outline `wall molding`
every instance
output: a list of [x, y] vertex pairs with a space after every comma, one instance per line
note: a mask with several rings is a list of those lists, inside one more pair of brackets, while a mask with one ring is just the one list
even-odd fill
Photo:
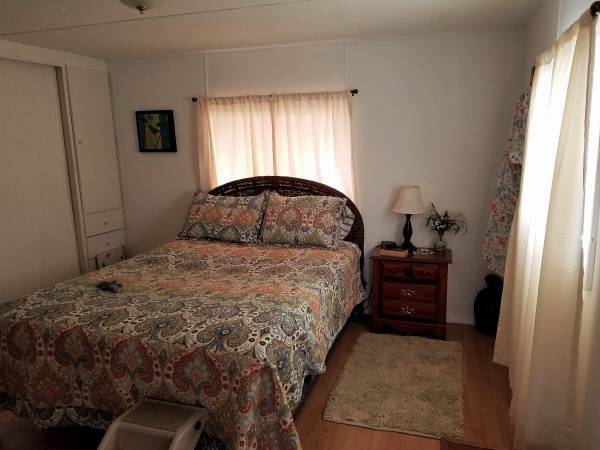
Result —
[[468, 325], [473, 325], [475, 324], [474, 317], [471, 315], [452, 314], [448, 314], [447, 317], [447, 323], [463, 324]]
[[99, 59], [67, 52], [38, 47], [28, 45], [0, 39], [0, 58], [15, 60], [26, 62], [49, 65], [59, 67], [63, 67], [68, 65], [91, 69], [107, 71], [107, 63], [103, 60]]

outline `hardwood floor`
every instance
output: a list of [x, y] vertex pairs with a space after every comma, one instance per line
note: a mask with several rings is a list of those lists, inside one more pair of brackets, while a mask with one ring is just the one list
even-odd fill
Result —
[[[481, 447], [503, 449], [512, 448], [512, 430], [508, 414], [510, 395], [507, 370], [492, 363], [493, 339], [480, 334], [471, 326], [449, 324], [448, 329], [448, 339], [462, 343], [464, 358], [464, 441]], [[340, 336], [327, 361], [327, 372], [319, 377], [295, 420], [301, 441], [303, 450], [345, 450], [349, 449], [374, 450], [441, 450], [439, 440], [398, 433], [378, 431], [330, 422], [322, 420], [322, 414], [329, 394], [346, 359], [360, 334], [369, 331], [365, 324], [352, 321]]]
[[[479, 334], [470, 326], [448, 325], [448, 339], [460, 342], [464, 348], [464, 441], [484, 448], [507, 449], [511, 447], [512, 432], [508, 416], [508, 408], [510, 396], [506, 369], [492, 364], [493, 339]], [[377, 431], [325, 421], [321, 418], [329, 394], [346, 359], [360, 334], [369, 330], [363, 323], [350, 322], [339, 338], [327, 360], [327, 372], [319, 377], [295, 420], [303, 450], [441, 450], [440, 441], [400, 433]], [[91, 450], [96, 448], [104, 432], [85, 428], [63, 428], [47, 430], [38, 430], [27, 420], [15, 418], [11, 412], [0, 412], [0, 450]], [[444, 448], [465, 449], [470, 447], [454, 446]]]

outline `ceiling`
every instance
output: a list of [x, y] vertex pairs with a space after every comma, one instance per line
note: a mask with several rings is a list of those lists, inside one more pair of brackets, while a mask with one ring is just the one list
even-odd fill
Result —
[[523, 25], [539, 0], [167, 0], [158, 8], [141, 15], [135, 10], [124, 6], [116, 0], [0, 0], [0, 38], [33, 45], [78, 53], [110, 60], [145, 57], [183, 52], [337, 39], [363, 39], [404, 35], [498, 28]]

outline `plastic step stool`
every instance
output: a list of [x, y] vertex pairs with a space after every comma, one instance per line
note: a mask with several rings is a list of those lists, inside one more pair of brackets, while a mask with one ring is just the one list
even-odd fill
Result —
[[97, 450], [194, 450], [204, 427], [208, 414], [207, 410], [203, 408], [149, 399], [141, 399], [135, 405], [113, 421], [102, 440]]

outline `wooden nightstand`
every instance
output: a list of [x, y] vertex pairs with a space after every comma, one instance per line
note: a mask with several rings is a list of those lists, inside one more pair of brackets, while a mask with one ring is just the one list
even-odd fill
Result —
[[445, 254], [417, 255], [402, 258], [385, 256], [380, 255], [380, 247], [376, 247], [370, 255], [372, 262], [372, 292], [371, 296], [372, 312], [372, 318], [371, 322], [373, 331], [380, 332], [387, 326], [403, 333], [417, 334], [424, 333], [432, 333], [435, 337], [446, 339], [446, 316], [448, 264], [452, 262], [452, 250], [447, 250]]

